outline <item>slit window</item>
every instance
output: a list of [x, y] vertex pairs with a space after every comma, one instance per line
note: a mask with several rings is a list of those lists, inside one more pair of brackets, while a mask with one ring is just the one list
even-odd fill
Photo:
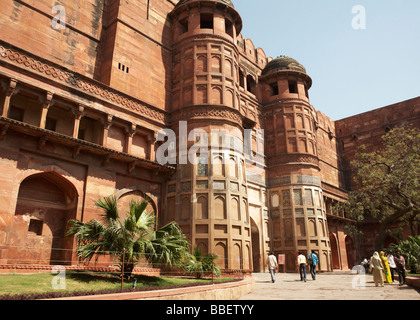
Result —
[[230, 36], [233, 38], [233, 25], [231, 21], [229, 19], [225, 18], [225, 32]]
[[118, 69], [128, 74], [129, 72], [129, 67], [126, 66], [121, 63], [118, 63]]
[[214, 27], [214, 25], [213, 14], [203, 13], [200, 16], [200, 28], [203, 29], [213, 29]]
[[251, 75], [248, 75], [246, 79], [247, 83], [247, 91], [251, 93], [255, 94], [255, 89], [256, 83], [254, 79]]
[[271, 96], [275, 96], [280, 94], [279, 93], [278, 83], [273, 83], [269, 84], [271, 91]]
[[242, 70], [239, 70], [239, 79], [240, 87], [245, 88], [244, 74], [243, 74]]
[[179, 21], [179, 35], [181, 35], [187, 32], [188, 32], [188, 17], [185, 18]]
[[295, 81], [289, 81], [289, 93], [294, 93], [294, 94], [298, 93], [298, 89], [297, 82]]

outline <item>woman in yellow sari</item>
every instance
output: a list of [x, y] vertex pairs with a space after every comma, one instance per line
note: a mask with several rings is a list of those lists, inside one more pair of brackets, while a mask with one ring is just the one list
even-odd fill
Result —
[[391, 276], [389, 264], [387, 259], [385, 256], [383, 251], [380, 252], [380, 256], [383, 266], [383, 270], [385, 277], [385, 281], [388, 283], [392, 283], [392, 278]]

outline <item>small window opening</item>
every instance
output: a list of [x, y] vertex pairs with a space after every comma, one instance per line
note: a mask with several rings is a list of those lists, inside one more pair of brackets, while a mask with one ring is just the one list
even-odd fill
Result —
[[84, 129], [79, 129], [78, 135], [78, 139], [83, 140], [85, 140], [86, 132], [86, 130]]
[[280, 94], [279, 93], [278, 83], [273, 83], [269, 84], [269, 85], [271, 89], [271, 96], [275, 96]]
[[203, 29], [213, 29], [214, 27], [213, 14], [202, 13], [200, 16], [200, 28]]
[[188, 32], [188, 17], [185, 18], [179, 21], [179, 35], [181, 35], [187, 32]]
[[289, 93], [298, 93], [298, 91], [297, 82], [295, 81], [289, 81]]
[[118, 64], [118, 69], [128, 74], [129, 72], [129, 67], [126, 66], [121, 63]]
[[28, 233], [34, 234], [38, 236], [40, 236], [42, 235], [43, 223], [41, 220], [31, 219], [29, 225], [28, 229]]
[[230, 36], [233, 38], [233, 25], [231, 21], [229, 19], [225, 18], [225, 32]]
[[247, 81], [247, 91], [251, 93], [255, 94], [255, 89], [256, 83], [254, 79], [251, 75], [248, 75], [246, 79]]
[[23, 122], [24, 116], [24, 109], [19, 108], [14, 106], [11, 106], [9, 112], [9, 118], [15, 120], [22, 122]]
[[245, 88], [244, 75], [242, 71], [243, 70], [239, 70], [239, 79], [240, 87]]
[[56, 131], [57, 120], [49, 117], [47, 117], [45, 125], [45, 129], [52, 131]]

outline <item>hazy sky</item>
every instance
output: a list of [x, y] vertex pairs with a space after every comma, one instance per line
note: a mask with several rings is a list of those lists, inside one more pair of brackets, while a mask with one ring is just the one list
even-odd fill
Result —
[[[274, 58], [280, 55], [290, 56], [303, 64], [313, 80], [313, 85], [309, 92], [312, 106], [336, 120], [420, 96], [420, 0], [299, 0], [295, 1], [275, 0], [232, 0], [243, 21], [243, 36], [252, 40], [255, 46], [263, 48], [266, 54]], [[355, 6], [361, 6], [365, 11], [365, 29], [356, 29], [363, 28], [363, 12], [359, 7], [352, 11]]]

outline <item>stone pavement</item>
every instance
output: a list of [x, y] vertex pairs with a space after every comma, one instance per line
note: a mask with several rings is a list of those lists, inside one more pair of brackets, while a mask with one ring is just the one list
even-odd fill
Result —
[[406, 285], [400, 287], [398, 281], [391, 284], [387, 284], [383, 287], [375, 287], [372, 275], [359, 275], [353, 274], [350, 272], [319, 273], [314, 282], [309, 273], [307, 277], [307, 282], [300, 281], [300, 276], [296, 273], [276, 273], [276, 283], [271, 283], [271, 278], [269, 273], [256, 273], [252, 275], [256, 282], [253, 291], [249, 294], [244, 296], [239, 300], [420, 300], [420, 292]]

